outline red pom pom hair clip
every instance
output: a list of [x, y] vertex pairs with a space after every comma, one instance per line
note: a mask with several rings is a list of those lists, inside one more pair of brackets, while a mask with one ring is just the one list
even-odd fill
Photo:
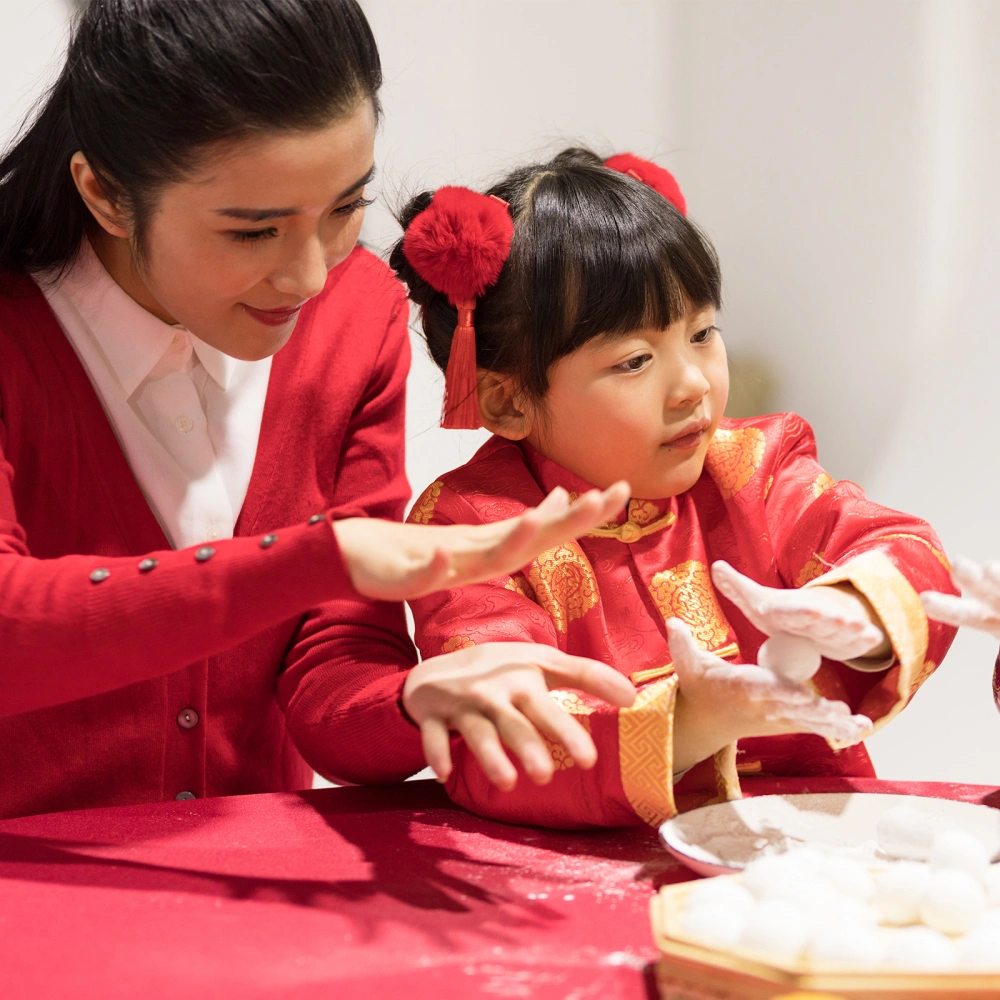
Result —
[[605, 167], [628, 175], [652, 188], [673, 205], [681, 214], [686, 216], [686, 201], [675, 178], [665, 169], [650, 161], [638, 157], [630, 153], [623, 153], [611, 157], [604, 162]]
[[454, 429], [476, 429], [482, 426], [478, 395], [474, 310], [477, 298], [498, 280], [509, 253], [513, 235], [513, 224], [507, 203], [494, 196], [487, 196], [463, 187], [441, 187], [434, 195], [431, 204], [414, 218], [404, 235], [403, 250], [408, 261], [420, 277], [436, 290], [446, 295], [458, 312], [458, 320], [451, 344], [445, 379], [445, 391], [441, 427]]

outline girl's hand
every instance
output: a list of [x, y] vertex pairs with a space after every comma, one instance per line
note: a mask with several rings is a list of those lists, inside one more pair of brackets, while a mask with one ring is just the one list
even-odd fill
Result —
[[852, 588], [842, 589], [838, 586], [827, 586], [804, 589], [781, 589], [764, 587], [738, 572], [725, 561], [716, 561], [712, 567], [712, 577], [717, 589], [737, 606], [754, 626], [769, 636], [782, 633], [809, 639], [821, 655], [839, 662], [868, 657], [888, 657], [891, 647], [882, 629], [876, 623], [877, 617], [866, 600]]
[[957, 627], [966, 626], [988, 633], [1000, 641], [1000, 563], [994, 562], [982, 566], [968, 559], [956, 559], [953, 565], [952, 580], [962, 592], [962, 597], [936, 592], [925, 592], [920, 595], [926, 614], [931, 618]]
[[399, 523], [369, 518], [351, 518], [334, 522], [333, 528], [355, 590], [366, 596], [389, 601], [413, 599], [438, 590], [469, 585], [520, 569], [540, 552], [571, 539], [611, 519], [622, 509], [629, 497], [629, 485], [622, 481], [603, 491], [589, 490], [570, 505], [565, 489], [556, 488], [536, 507], [517, 517], [491, 524], [434, 526]]
[[859, 742], [871, 731], [872, 721], [863, 715], [852, 715], [846, 703], [821, 698], [804, 686], [795, 684], [762, 667], [749, 664], [732, 664], [697, 647], [685, 622], [672, 618], [667, 624], [671, 655], [680, 682], [674, 724], [674, 771], [685, 770], [736, 740], [743, 738], [800, 733], [812, 733], [834, 741], [852, 744]]
[[589, 733], [548, 695], [549, 688], [570, 688], [587, 692], [623, 708], [632, 704], [636, 692], [630, 681], [611, 667], [597, 661], [569, 655], [549, 646], [518, 642], [497, 642], [475, 646], [425, 660], [411, 670], [403, 688], [402, 701], [407, 714], [420, 726], [425, 758], [441, 782], [451, 774], [450, 731], [461, 735], [492, 783], [505, 791], [514, 787], [518, 775], [504, 749], [505, 745], [518, 759], [533, 782], [542, 785], [551, 780], [555, 767], [542, 735], [563, 746], [578, 766], [587, 770], [596, 763], [597, 752]]

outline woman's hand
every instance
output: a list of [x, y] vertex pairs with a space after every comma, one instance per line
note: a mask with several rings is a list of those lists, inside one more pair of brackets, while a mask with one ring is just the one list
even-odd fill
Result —
[[957, 627], [966, 626], [985, 632], [1000, 640], [1000, 563], [995, 562], [981, 565], [967, 559], [956, 559], [953, 565], [952, 580], [962, 592], [962, 597], [932, 591], [920, 594], [926, 614], [931, 618]]
[[611, 519], [622, 509], [629, 497], [629, 485], [621, 481], [604, 491], [590, 490], [571, 504], [564, 488], [554, 489], [537, 508], [530, 509], [517, 517], [491, 524], [433, 526], [399, 523], [369, 518], [352, 518], [334, 522], [333, 528], [355, 590], [368, 597], [393, 601], [413, 599], [438, 590], [469, 585], [521, 569], [540, 552], [571, 539]]
[[447, 779], [452, 769], [449, 741], [451, 730], [461, 735], [492, 783], [505, 791], [514, 787], [518, 775], [504, 749], [505, 745], [521, 762], [528, 776], [539, 785], [548, 783], [555, 767], [542, 735], [563, 746], [580, 768], [589, 768], [596, 762], [597, 752], [589, 733], [548, 695], [549, 688], [570, 688], [588, 692], [614, 705], [628, 707], [635, 698], [635, 690], [630, 681], [614, 669], [598, 661], [572, 656], [552, 647], [519, 642], [502, 642], [482, 644], [425, 660], [412, 669], [404, 685], [402, 700], [406, 712], [420, 726], [425, 758], [441, 782]]
[[671, 654], [679, 685], [674, 724], [674, 772], [685, 770], [736, 740], [743, 738], [800, 733], [812, 733], [834, 741], [853, 744], [863, 739], [872, 729], [871, 720], [861, 715], [852, 715], [846, 703], [821, 698], [806, 687], [795, 684], [765, 668], [750, 664], [732, 664], [697, 647], [685, 622], [672, 618], [667, 624]]
[[892, 650], [883, 630], [876, 624], [877, 617], [866, 600], [851, 587], [829, 586], [800, 589], [781, 589], [765, 587], [741, 574], [723, 560], [712, 565], [712, 577], [717, 589], [737, 606], [754, 626], [769, 636], [783, 633], [811, 640], [821, 656], [838, 661], [887, 657]]

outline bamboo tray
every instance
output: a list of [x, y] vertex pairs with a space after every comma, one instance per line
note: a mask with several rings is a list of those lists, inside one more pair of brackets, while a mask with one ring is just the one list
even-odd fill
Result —
[[806, 962], [782, 965], [744, 951], [725, 953], [685, 940], [679, 926], [689, 884], [666, 886], [651, 899], [650, 908], [653, 936], [661, 954], [656, 973], [661, 1000], [767, 1000], [797, 991], [814, 991], [849, 1000], [998, 1000], [1000, 996], [1000, 974], [962, 973], [927, 974], [886, 972], [832, 972], [811, 970]]

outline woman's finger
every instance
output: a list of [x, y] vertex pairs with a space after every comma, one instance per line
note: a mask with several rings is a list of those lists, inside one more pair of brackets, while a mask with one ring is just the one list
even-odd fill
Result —
[[520, 762], [525, 772], [534, 783], [540, 785], [548, 784], [551, 780], [554, 772], [554, 764], [551, 754], [539, 732], [523, 713], [508, 703], [495, 706], [490, 713], [490, 720], [496, 728], [502, 742]]
[[589, 769], [596, 763], [597, 755], [596, 747], [590, 735], [580, 723], [558, 705], [548, 694], [544, 693], [530, 695], [514, 704], [532, 724], [545, 736], [553, 742], [561, 745], [577, 765], [584, 769]]
[[542, 672], [547, 685], [550, 689], [571, 688], [591, 694], [612, 705], [629, 708], [635, 699], [636, 690], [631, 681], [612, 667], [593, 659], [571, 655], [552, 647], [538, 645], [525, 649], [521, 661], [538, 667]]
[[443, 782], [447, 780], [451, 773], [452, 765], [450, 750], [450, 739], [448, 727], [438, 718], [426, 718], [420, 725], [422, 744], [425, 760], [434, 772], [438, 781]]
[[468, 713], [456, 719], [454, 726], [464, 740], [482, 768], [489, 781], [502, 790], [509, 791], [515, 787], [517, 780], [517, 772], [503, 748], [496, 728], [490, 720], [478, 713]]

